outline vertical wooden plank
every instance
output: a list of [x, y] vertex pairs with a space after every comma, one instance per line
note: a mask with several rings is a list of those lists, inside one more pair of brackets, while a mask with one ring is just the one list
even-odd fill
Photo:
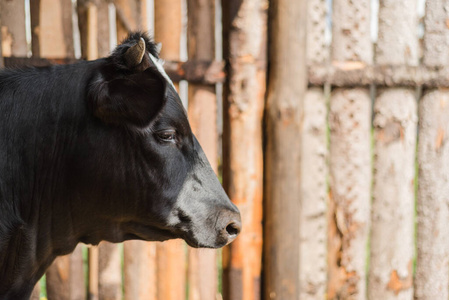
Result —
[[157, 300], [156, 295], [157, 295], [156, 276], [156, 244], [140, 241], [128, 241], [124, 243], [124, 300]]
[[[327, 198], [327, 158], [328, 154], [327, 143], [327, 101], [322, 87], [308, 88], [304, 101], [304, 110], [301, 166], [302, 174], [308, 174], [301, 179], [301, 208], [300, 229], [301, 233], [300, 256], [300, 299], [324, 299], [326, 294], [327, 270], [326, 256], [327, 252], [326, 202]], [[325, 34], [327, 7], [325, 0], [313, 0], [308, 2], [307, 35], [307, 61], [308, 65], [315, 63], [326, 64], [329, 60], [329, 50], [326, 45]]]
[[[371, 124], [371, 101], [368, 88], [356, 88], [352, 89], [335, 89], [331, 95], [329, 116], [330, 136], [330, 198], [328, 210], [328, 266], [329, 270], [328, 295], [329, 299], [366, 299], [366, 245], [369, 233], [371, 177], [371, 152], [370, 148]], [[370, 1], [334, 0], [333, 5], [333, 26], [332, 57], [333, 63], [345, 65], [360, 66], [372, 63], [372, 45], [370, 39]]]
[[[108, 2], [107, 0], [77, 0], [78, 23], [80, 32], [81, 48], [82, 57], [87, 60], [88, 54], [87, 54], [89, 47], [88, 36], [87, 32], [88, 28], [87, 23], [96, 22], [97, 26], [95, 26], [98, 33], [96, 36], [97, 42], [97, 51], [99, 57], [106, 57], [110, 52], [110, 40]], [[90, 21], [87, 19], [95, 17], [95, 20]], [[96, 9], [95, 13], [92, 12]], [[92, 8], [93, 5], [96, 8]]]
[[10, 56], [27, 57], [27, 47], [25, 27], [25, 1], [14, 1], [0, 0], [0, 11], [2, 22], [0, 29], [1, 29], [3, 38], [1, 46], [3, 51], [3, 56]]
[[[191, 128], [201, 145], [213, 169], [217, 174], [218, 168], [218, 161], [217, 106], [217, 101], [215, 93], [215, 86], [194, 84], [189, 84], [188, 99], [188, 112]], [[215, 57], [215, 0], [187, 0], [188, 21], [187, 36], [189, 60], [203, 60], [212, 61]], [[217, 251], [210, 249], [197, 249], [189, 248], [188, 266], [189, 300], [202, 300], [215, 299], [217, 294]]]
[[449, 91], [445, 89], [426, 91], [421, 101], [420, 106], [419, 147], [418, 151], [419, 171], [418, 210], [418, 256], [416, 268], [415, 299], [419, 300], [442, 299], [448, 299], [449, 295], [449, 232], [448, 228], [449, 212], [449, 172], [447, 167], [449, 163], [449, 144], [448, 140], [449, 124]]
[[71, 0], [40, 0], [36, 1], [30, 1], [32, 36], [32, 52], [33, 56], [38, 57], [61, 58], [74, 57], [74, 46], [72, 20], [72, 4]]
[[74, 251], [70, 256], [70, 274], [69, 279], [70, 283], [70, 300], [82, 300], [86, 299], [86, 290], [84, 278], [83, 258], [83, 254], [82, 250], [83, 246], [82, 244], [78, 244]]
[[99, 285], [98, 290], [99, 300], [118, 300], [122, 299], [122, 283], [121, 260], [121, 255], [119, 247], [117, 244], [102, 241], [98, 246], [99, 260], [99, 267], [98, 269], [99, 273], [98, 277], [99, 277], [98, 283]]
[[70, 300], [70, 282], [69, 278], [70, 274], [70, 255], [66, 255], [57, 258], [53, 263], [51, 267], [47, 270], [46, 275], [47, 286], [46, 284], [47, 291], [47, 298], [52, 299]]
[[371, 299], [412, 299], [413, 294], [412, 281], [413, 275], [414, 237], [414, 169], [416, 140], [417, 110], [415, 98], [413, 90], [398, 88], [382, 89], [377, 96], [374, 108], [375, 115], [374, 124], [375, 134], [374, 187], [372, 221], [370, 273], [369, 280], [369, 295]]
[[227, 64], [228, 79], [224, 87], [223, 108], [223, 183], [226, 191], [231, 200], [239, 207], [242, 219], [242, 231], [238, 238], [223, 250], [223, 299], [261, 299], [262, 233], [263, 162], [262, 143], [262, 120], [266, 87], [266, 68], [267, 18], [268, 0], [233, 0], [231, 1], [222, 1], [223, 25], [223, 51]]
[[96, 246], [90, 246], [88, 250], [88, 300], [98, 300], [99, 298], [99, 278], [98, 274], [99, 268], [99, 254], [98, 247]]
[[[300, 291], [300, 223], [301, 209], [301, 159], [303, 130], [302, 126], [304, 102], [307, 86], [306, 49], [307, 15], [307, 1], [301, 1], [278, 0], [272, 2], [270, 18], [271, 31], [270, 40], [270, 70], [268, 84], [266, 115], [265, 189], [264, 250], [264, 294], [266, 299], [299, 299]], [[295, 35], [291, 34], [293, 28]]]
[[84, 278], [83, 269], [82, 252], [81, 245], [78, 245], [72, 254], [58, 257], [48, 270], [46, 274], [46, 279], [47, 283], [46, 286], [48, 299], [75, 300], [82, 300], [86, 298], [85, 295]]
[[[185, 298], [186, 284], [186, 263], [185, 242], [180, 240], [162, 242], [157, 244], [157, 295], [158, 299], [176, 300]], [[161, 58], [169, 60], [180, 60], [181, 23], [182, 15], [181, 4], [181, 0], [155, 0], [154, 3], [155, 19], [154, 17], [155, 25], [154, 32], [156, 41], [162, 43]]]
[[114, 1], [116, 8], [117, 16], [116, 20], [117, 26], [117, 38], [118, 42], [122, 41], [128, 35], [130, 31], [146, 29], [142, 26], [147, 22], [143, 20], [146, 18], [146, 0], [116, 0]]
[[[375, 115], [374, 122], [375, 145], [374, 166], [374, 182], [372, 212], [371, 251], [368, 295], [372, 299], [413, 299], [414, 221], [414, 191], [417, 108], [415, 97], [415, 89], [400, 88], [380, 88], [375, 103], [374, 111]], [[382, 0], [379, 6], [379, 36], [376, 52], [376, 60], [378, 64], [409, 65], [418, 65], [418, 48], [416, 32], [417, 24], [417, 10], [415, 1], [402, 0]]]
[[[449, 169], [444, 167], [449, 165], [449, 144], [448, 140], [449, 124], [449, 91], [445, 89], [424, 90], [424, 95], [420, 102], [419, 111], [419, 122], [418, 155], [419, 171], [418, 202], [417, 259], [415, 281], [415, 300], [449, 299], [449, 232], [447, 224], [449, 217]], [[449, 1], [445, 0], [426, 1], [424, 48], [424, 65], [432, 67], [440, 67], [447, 66], [449, 61], [449, 29], [447, 24], [449, 17]]]

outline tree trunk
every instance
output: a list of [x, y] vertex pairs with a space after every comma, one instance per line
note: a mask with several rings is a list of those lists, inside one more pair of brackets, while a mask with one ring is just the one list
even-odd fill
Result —
[[[328, 153], [327, 142], [327, 101], [322, 87], [308, 88], [304, 101], [304, 110], [301, 165], [302, 174], [309, 174], [301, 179], [301, 206], [300, 229], [301, 233], [300, 256], [300, 299], [324, 299], [326, 294], [327, 268], [326, 260], [327, 248], [326, 237], [327, 239], [326, 216], [328, 194], [326, 177], [328, 173], [327, 160]], [[327, 64], [329, 60], [329, 50], [325, 42], [325, 34], [327, 7], [326, 0], [308, 1], [307, 33], [307, 64]]]
[[[418, 202], [417, 258], [415, 282], [415, 300], [449, 299], [449, 229], [447, 225], [449, 218], [449, 168], [449, 142], [448, 138], [449, 128], [449, 91], [442, 89], [424, 90], [424, 95], [420, 102], [419, 111], [420, 122], [419, 127], [418, 161], [419, 169]], [[449, 34], [447, 23], [449, 16], [449, 1], [445, 0], [426, 1], [425, 31], [424, 40], [424, 62], [425, 66], [440, 67], [446, 66], [449, 62]]]
[[[329, 271], [328, 294], [329, 299], [366, 299], [366, 273], [365, 269], [366, 261], [366, 245], [369, 233], [371, 177], [371, 153], [370, 149], [371, 109], [371, 101], [368, 89], [364, 88], [335, 89], [332, 94], [330, 102], [329, 122], [330, 132], [330, 197], [328, 213], [328, 263]], [[372, 49], [369, 32], [370, 24], [370, 0], [355, 1], [347, 0], [335, 0], [333, 4], [333, 31], [332, 60], [341, 64], [351, 64], [355, 63], [372, 64]]]
[[266, 48], [267, 16], [268, 0], [231, 0], [222, 1], [223, 13], [223, 49], [227, 65], [228, 77], [223, 102], [223, 183], [229, 197], [240, 209], [243, 229], [238, 238], [231, 244], [223, 249], [223, 296], [225, 300], [254, 299], [261, 299], [262, 235], [262, 208], [263, 186], [262, 120], [264, 107], [264, 97], [266, 89]]
[[[372, 299], [412, 299], [413, 295], [414, 221], [414, 192], [417, 109], [414, 89], [400, 88], [379, 89], [374, 112], [375, 146], [373, 204], [372, 211], [371, 252], [368, 295]], [[403, 0], [382, 0], [379, 6], [379, 38], [376, 51], [376, 60], [378, 64], [407, 65], [418, 65], [418, 47], [416, 33], [417, 21], [416, 6], [414, 2]]]
[[[188, 108], [188, 112], [190, 123], [192, 130], [202, 147], [213, 169], [217, 173], [218, 155], [217, 116], [217, 101], [215, 91], [215, 86], [209, 85], [189, 84]], [[215, 0], [187, 0], [188, 22], [187, 36], [188, 48], [188, 54], [189, 60], [201, 60], [212, 61], [215, 57]], [[215, 299], [217, 294], [217, 281], [218, 277], [217, 264], [217, 251], [210, 249], [197, 249], [189, 248], [188, 280], [189, 284], [189, 300], [204, 300]]]

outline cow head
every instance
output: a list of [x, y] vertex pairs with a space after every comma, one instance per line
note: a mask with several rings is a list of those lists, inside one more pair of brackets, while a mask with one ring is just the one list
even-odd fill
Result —
[[132, 35], [114, 50], [113, 54], [101, 63], [91, 80], [87, 97], [92, 126], [84, 130], [91, 132], [83, 143], [90, 149], [83, 148], [89, 163], [75, 166], [77, 178], [73, 180], [77, 186], [81, 197], [88, 199], [83, 207], [75, 208], [79, 215], [88, 215], [89, 210], [97, 210], [94, 228], [83, 235], [80, 240], [90, 243], [96, 243], [103, 239], [115, 242], [131, 239], [154, 240], [159, 241], [174, 238], [183, 238], [190, 246], [216, 248], [231, 243], [240, 232], [241, 224], [239, 211], [226, 195], [190, 128], [186, 112], [174, 87], [161, 65], [157, 56], [156, 47], [145, 35], [138, 33]]

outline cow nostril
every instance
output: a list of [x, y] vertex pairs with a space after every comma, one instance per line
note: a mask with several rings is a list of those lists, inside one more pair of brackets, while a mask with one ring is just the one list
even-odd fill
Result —
[[241, 228], [240, 224], [239, 224], [235, 222], [230, 222], [226, 227], [226, 232], [227, 232], [229, 236], [233, 237], [237, 236], [240, 232]]

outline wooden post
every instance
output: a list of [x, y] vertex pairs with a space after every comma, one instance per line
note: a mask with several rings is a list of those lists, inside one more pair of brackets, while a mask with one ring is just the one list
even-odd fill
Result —
[[[327, 241], [326, 213], [327, 207], [327, 158], [328, 154], [327, 143], [327, 101], [322, 87], [308, 88], [304, 101], [304, 110], [301, 166], [302, 174], [308, 174], [301, 179], [301, 206], [300, 229], [301, 233], [300, 264], [300, 299], [324, 299], [326, 294], [327, 272]], [[325, 0], [308, 1], [307, 36], [307, 65], [318, 63], [325, 64], [329, 62], [329, 50], [325, 42], [325, 35], [327, 4]]]
[[142, 25], [146, 24], [146, 0], [115, 0], [116, 11], [117, 15], [116, 19], [117, 29], [117, 39], [119, 43], [128, 35], [130, 31], [133, 31], [145, 29]]
[[[265, 299], [299, 299], [300, 291], [299, 283], [300, 257], [300, 245], [301, 161], [303, 104], [307, 86], [306, 49], [307, 1], [301, 1], [277, 0], [272, 2], [271, 12], [270, 61], [270, 71], [268, 83], [266, 123], [265, 184], [265, 194], [264, 275]], [[290, 34], [293, 27], [296, 34]]]
[[[379, 88], [374, 108], [374, 133], [375, 137], [374, 162], [374, 181], [372, 211], [371, 251], [368, 294], [370, 299], [413, 299], [414, 219], [414, 194], [415, 160], [417, 120], [417, 106], [414, 89], [406, 88]], [[416, 33], [417, 21], [417, 14], [416, 3], [406, 0], [382, 0], [379, 6], [379, 37], [376, 50], [376, 62], [380, 64], [400, 65], [400, 64], [416, 66], [418, 62], [418, 46]]]
[[[415, 281], [415, 300], [449, 299], [449, 229], [447, 225], [449, 218], [449, 169], [444, 166], [449, 166], [449, 92], [445, 89], [424, 90], [424, 95], [420, 102], [419, 111], [419, 137], [418, 152], [419, 174], [418, 197], [418, 221], [417, 240], [418, 248]], [[447, 24], [449, 13], [445, 8], [449, 5], [449, 1], [444, 0], [426, 2], [426, 7], [424, 45], [424, 65], [429, 66], [440, 67], [449, 65], [449, 31]]]
[[[217, 173], [218, 161], [217, 106], [217, 101], [215, 93], [215, 86], [209, 85], [189, 84], [188, 105], [188, 113], [191, 127], [202, 147], [213, 169]], [[215, 59], [215, 0], [187, 0], [188, 22], [187, 36], [188, 48], [188, 54], [189, 60], [202, 60], [211, 61]], [[188, 278], [189, 286], [189, 300], [202, 300], [215, 299], [217, 294], [217, 282], [218, 278], [217, 265], [217, 251], [208, 249], [197, 249], [189, 248]]]
[[231, 244], [223, 250], [223, 299], [261, 299], [262, 233], [262, 208], [263, 186], [262, 121], [264, 106], [264, 99], [266, 88], [266, 68], [267, 18], [268, 0], [247, 1], [231, 0], [222, 1], [223, 21], [223, 50], [227, 65], [228, 78], [224, 87], [223, 110], [223, 183], [226, 191], [231, 200], [239, 207], [242, 219], [242, 231], [239, 237]]
[[[186, 288], [186, 263], [185, 242], [178, 240], [157, 243], [157, 298], [171, 300], [184, 299]], [[154, 0], [154, 7], [155, 15], [154, 19], [155, 25], [154, 31], [155, 37], [155, 41], [162, 43], [161, 58], [168, 60], [180, 60], [180, 51], [181, 31], [182, 27], [181, 20], [182, 19], [181, 0]], [[178, 90], [178, 84], [174, 85]]]
[[0, 28], [3, 36], [1, 46], [3, 49], [3, 56], [12, 56], [27, 57], [27, 47], [25, 27], [25, 1], [14, 1], [0, 0], [0, 12], [2, 23]]
[[86, 299], [84, 281], [84, 277], [82, 255], [82, 247], [80, 243], [72, 254], [63, 256], [57, 258], [48, 270], [46, 274], [46, 281], [47, 297], [50, 299], [73, 300], [82, 300]]
[[90, 246], [88, 250], [88, 300], [98, 300], [99, 298], [99, 278], [98, 273], [99, 269], [99, 254], [98, 247], [96, 246]]
[[[81, 48], [82, 57], [87, 60], [88, 54], [88, 49], [93, 49], [93, 47], [88, 47], [88, 45], [94, 43], [94, 41], [89, 41], [87, 37], [96, 38], [97, 49], [95, 49], [98, 54], [98, 57], [104, 57], [108, 56], [111, 50], [110, 48], [109, 13], [108, 9], [109, 2], [106, 0], [77, 0], [78, 23], [80, 32]], [[87, 31], [89, 26], [97, 31], [96, 35], [91, 34], [89, 35]]]
[[124, 243], [124, 292], [125, 300], [157, 300], [156, 295], [157, 295], [156, 276], [156, 244], [142, 241], [128, 241]]
[[[371, 178], [371, 101], [368, 88], [344, 89], [340, 88], [333, 91], [330, 101], [329, 123], [330, 131], [330, 199], [328, 207], [328, 295], [329, 299], [366, 299], [366, 247], [369, 233]], [[332, 60], [344, 65], [363, 65], [372, 63], [372, 45], [370, 39], [370, 0], [353, 1], [349, 0], [334, 0], [333, 5], [333, 33]]]
[[69, 279], [70, 273], [70, 255], [66, 255], [57, 258], [52, 265], [46, 272], [47, 288], [47, 296], [49, 299], [53, 299], [70, 300], [70, 283]]
[[122, 281], [121, 258], [121, 254], [119, 246], [116, 244], [102, 241], [98, 247], [99, 264], [98, 271], [99, 271], [98, 276], [98, 294], [100, 300], [122, 300]]
[[32, 55], [36, 57], [59, 58], [70, 58], [74, 57], [74, 47], [72, 21], [72, 4], [71, 0], [38, 0], [36, 1], [30, 1], [31, 20], [32, 32]]

